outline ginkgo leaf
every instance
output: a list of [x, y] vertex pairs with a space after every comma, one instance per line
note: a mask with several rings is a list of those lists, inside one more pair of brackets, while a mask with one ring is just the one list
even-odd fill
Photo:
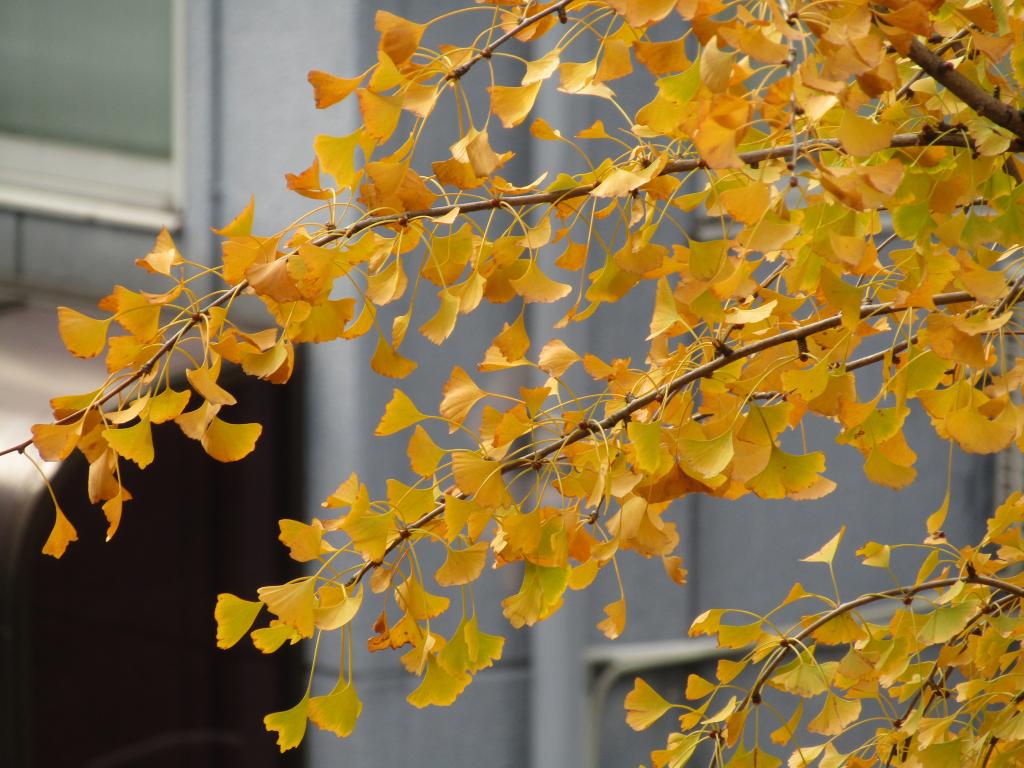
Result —
[[410, 577], [395, 589], [395, 598], [401, 608], [415, 620], [424, 620], [436, 617], [445, 612], [451, 601], [446, 597], [431, 594], [426, 591], [421, 583], [414, 577]]
[[558, 68], [560, 62], [558, 50], [551, 50], [539, 59], [532, 61], [526, 62], [526, 71], [521, 81], [521, 85], [526, 86], [534, 84], [538, 84], [548, 79]]
[[466, 450], [452, 451], [452, 468], [457, 485], [465, 493], [473, 495], [476, 502], [485, 507], [491, 508], [502, 507], [511, 504], [512, 500], [502, 476], [502, 465], [475, 452]]
[[859, 718], [861, 710], [861, 702], [857, 699], [847, 700], [835, 695], [829, 694], [826, 698], [820, 713], [806, 725], [809, 732], [830, 736], [834, 736], [841, 733]]
[[81, 424], [77, 422], [63, 425], [59, 424], [38, 424], [31, 426], [32, 441], [40, 455], [45, 461], [59, 461], [68, 457], [74, 449], [80, 437]]
[[274, 731], [278, 733], [277, 743], [282, 753], [299, 746], [305, 735], [309, 710], [309, 697], [308, 692], [298, 704], [290, 709], [265, 715], [263, 723], [268, 731]]
[[508, 280], [514, 290], [528, 302], [550, 303], [558, 300], [569, 294], [572, 289], [569, 285], [555, 281], [542, 272], [536, 262], [532, 261], [525, 272], [519, 277]]
[[100, 319], [94, 319], [67, 307], [58, 307], [58, 331], [65, 346], [73, 355], [83, 358], [92, 358], [98, 356], [102, 351], [105, 345], [110, 323], [112, 318]]
[[435, 656], [431, 655], [427, 658], [426, 672], [420, 684], [406, 699], [409, 703], [418, 708], [429, 706], [447, 706], [451, 705], [471, 681], [471, 677], [463, 672], [453, 674], [440, 665]]
[[401, 66], [411, 58], [416, 51], [425, 29], [426, 25], [416, 23], [386, 11], [378, 10], [375, 15], [375, 27], [381, 35], [380, 48], [396, 65]]
[[867, 157], [890, 146], [891, 138], [894, 132], [891, 124], [883, 122], [876, 123], [868, 119], [860, 117], [850, 110], [844, 110], [840, 124], [838, 136], [843, 147], [847, 152], [856, 157]]
[[293, 628], [303, 637], [311, 637], [314, 629], [314, 600], [315, 578], [307, 577], [283, 585], [260, 587], [257, 592], [260, 601], [283, 623]]
[[466, 584], [476, 580], [482, 571], [485, 564], [488, 547], [487, 542], [476, 542], [465, 549], [459, 550], [449, 548], [445, 562], [435, 573], [434, 579], [439, 585], [448, 587]]
[[154, 459], [154, 449], [150, 422], [148, 418], [144, 418], [131, 427], [110, 428], [103, 430], [102, 436], [117, 454], [134, 462], [142, 469], [148, 466]]
[[394, 434], [425, 419], [426, 415], [419, 411], [411, 399], [400, 390], [395, 388], [391, 399], [385, 408], [385, 411], [375, 430], [376, 436], [385, 436]]
[[449, 421], [449, 432], [455, 432], [464, 422], [473, 406], [487, 394], [479, 388], [462, 368], [455, 366], [452, 371], [451, 375], [443, 390], [443, 397], [439, 409], [440, 415]]
[[212, 405], [234, 405], [237, 401], [232, 395], [217, 384], [216, 379], [219, 372], [219, 365], [212, 369], [204, 366], [199, 368], [186, 370], [186, 377], [196, 392]]
[[563, 342], [557, 339], [551, 339], [541, 350], [538, 360], [539, 367], [551, 376], [557, 378], [561, 377], [574, 364], [580, 360], [579, 356]]
[[303, 638], [294, 627], [275, 619], [271, 621], [269, 626], [255, 630], [249, 634], [256, 649], [265, 654], [270, 654], [275, 652], [286, 642], [293, 645]]
[[419, 366], [416, 362], [399, 354], [396, 349], [382, 336], [378, 338], [377, 346], [371, 361], [371, 366], [373, 370], [382, 375], [391, 378], [403, 378], [407, 376]]
[[314, 149], [321, 168], [333, 176], [339, 188], [351, 188], [357, 180], [354, 155], [356, 148], [360, 146], [362, 135], [361, 129], [345, 136], [338, 137], [319, 135], [314, 139]]
[[679, 440], [680, 457], [685, 466], [699, 475], [706, 478], [710, 478], [722, 472], [732, 461], [734, 454], [733, 434], [731, 430], [727, 430], [719, 436], [708, 440], [698, 440], [686, 438]]
[[625, 697], [626, 721], [631, 728], [637, 731], [645, 730], [664, 715], [673, 706], [661, 696], [645, 681], [639, 677], [635, 679], [633, 688]]
[[288, 548], [291, 558], [299, 562], [307, 562], [318, 559], [321, 555], [333, 548], [323, 539], [324, 529], [320, 520], [315, 519], [309, 524], [300, 521], [287, 519], [280, 519], [278, 523], [280, 531], [278, 539]]
[[687, 682], [685, 692], [687, 699], [694, 700], [700, 699], [709, 695], [715, 691], [717, 687], [709, 681], [696, 674], [691, 673], [687, 677]]
[[253, 623], [263, 607], [263, 603], [254, 601], [247, 601], [229, 593], [221, 593], [217, 598], [214, 614], [217, 625], [216, 641], [219, 648], [226, 649], [233, 646], [248, 633]]
[[426, 477], [434, 473], [439, 463], [446, 453], [439, 447], [421, 425], [417, 425], [409, 441], [407, 451], [413, 471], [421, 476]]
[[319, 603], [314, 609], [314, 622], [317, 628], [324, 631], [332, 631], [347, 625], [357, 614], [361, 606], [363, 595], [363, 589], [361, 583], [357, 590], [351, 594], [343, 587], [328, 585], [323, 586], [319, 591]]
[[353, 731], [362, 710], [362, 704], [351, 681], [345, 682], [340, 680], [331, 694], [309, 698], [308, 713], [310, 721], [325, 730], [329, 731], [342, 738], [348, 737]]
[[844, 524], [837, 533], [827, 542], [820, 548], [813, 553], [801, 559], [802, 562], [819, 562], [827, 564], [831, 564], [834, 558], [840, 543], [845, 533], [846, 528]]
[[183, 259], [166, 227], [163, 227], [158, 234], [153, 249], [144, 257], [135, 261], [136, 265], [153, 274], [159, 274], [170, 277], [172, 267], [183, 263]]
[[200, 439], [205, 451], [216, 460], [223, 462], [232, 462], [240, 460], [252, 452], [262, 431], [262, 426], [258, 423], [228, 423], [215, 416]]
[[356, 89], [362, 80], [363, 76], [352, 78], [342, 78], [323, 71], [311, 70], [306, 77], [313, 88], [315, 101], [317, 109], [324, 109], [342, 101]]
[[254, 212], [255, 198], [251, 197], [249, 202], [243, 210], [227, 225], [220, 229], [212, 229], [214, 233], [227, 238], [237, 238], [251, 235], [254, 221]]
[[361, 114], [363, 118], [363, 131], [365, 135], [382, 143], [391, 137], [397, 127], [401, 114], [401, 101], [399, 97], [381, 95], [359, 87], [356, 92], [359, 100]]
[[160, 424], [174, 419], [181, 415], [188, 403], [191, 396], [188, 391], [178, 391], [168, 388], [149, 399], [149, 417], [152, 424]]
[[541, 85], [540, 80], [529, 84], [518, 86], [493, 86], [488, 89], [491, 94], [491, 111], [498, 116], [505, 128], [511, 128], [523, 122], [533, 106]]
[[69, 543], [78, 540], [77, 532], [60, 507], [55, 504], [55, 522], [42, 548], [42, 553], [58, 559], [62, 557]]

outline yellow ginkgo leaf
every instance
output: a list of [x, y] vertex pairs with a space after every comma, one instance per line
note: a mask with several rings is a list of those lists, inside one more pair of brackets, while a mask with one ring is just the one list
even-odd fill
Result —
[[845, 525], [843, 525], [837, 533], [827, 542], [820, 548], [810, 555], [800, 560], [803, 562], [819, 562], [827, 564], [831, 564], [835, 556], [838, 547], [845, 533]]
[[451, 375], [443, 390], [443, 397], [439, 409], [440, 415], [449, 421], [449, 432], [454, 432], [463, 424], [471, 409], [478, 401], [486, 396], [485, 392], [479, 388], [461, 367], [455, 366]]
[[118, 284], [114, 289], [113, 293], [101, 300], [99, 307], [116, 313], [113, 319], [140, 342], [148, 342], [156, 338], [159, 332], [161, 306], [157, 303], [152, 303], [147, 296], [130, 290]]
[[449, 290], [444, 290], [439, 293], [439, 304], [438, 309], [434, 316], [420, 326], [420, 331], [427, 339], [436, 344], [440, 345], [449, 337], [455, 327], [461, 302], [460, 298]]
[[604, 611], [607, 617], [596, 624], [597, 628], [609, 639], [613, 640], [619, 637], [625, 629], [626, 623], [627, 607], [624, 597], [605, 606]]
[[399, 354], [396, 349], [382, 336], [378, 339], [377, 347], [371, 360], [371, 367], [377, 373], [390, 378], [404, 378], [414, 371], [418, 366], [416, 362]]
[[319, 727], [344, 739], [352, 733], [362, 709], [362, 704], [351, 681], [345, 682], [340, 679], [333, 691], [329, 695], [312, 697], [309, 701], [309, 719]]
[[295, 628], [278, 620], [273, 619], [269, 626], [255, 630], [250, 635], [255, 648], [266, 655], [276, 652], [286, 641], [293, 645], [303, 638]]
[[445, 454], [444, 450], [439, 447], [421, 425], [417, 425], [409, 441], [407, 451], [413, 471], [423, 477], [427, 477], [433, 474], [438, 464]]
[[218, 596], [214, 614], [217, 625], [216, 639], [218, 648], [225, 649], [233, 646], [248, 633], [253, 623], [264, 605], [260, 602], [244, 600], [229, 593], [223, 593]]
[[102, 436], [117, 454], [134, 462], [142, 469], [148, 466], [154, 459], [154, 451], [150, 419], [144, 418], [131, 427], [111, 428], [103, 430]]
[[505, 128], [511, 128], [523, 122], [533, 106], [541, 85], [540, 80], [530, 84], [519, 86], [494, 86], [488, 89], [491, 94], [491, 111], [498, 116]]
[[490, 460], [473, 451], [465, 450], [452, 451], [452, 468], [456, 483], [464, 493], [472, 495], [477, 503], [486, 508], [495, 508], [511, 505], [512, 499], [502, 477], [502, 466], [499, 462]]
[[298, 704], [288, 710], [272, 713], [265, 716], [264, 725], [268, 731], [276, 731], [278, 735], [277, 743], [282, 753], [299, 746], [305, 735], [309, 710], [309, 697], [308, 692]]
[[572, 290], [571, 286], [553, 280], [542, 271], [535, 261], [531, 261], [526, 271], [520, 277], [510, 279], [509, 282], [513, 289], [528, 302], [549, 303], [559, 300], [569, 294]]
[[38, 424], [31, 426], [32, 441], [40, 455], [45, 461], [59, 461], [68, 457], [74, 449], [80, 437], [81, 421], [69, 424]]
[[734, 451], [733, 434], [731, 430], [726, 430], [723, 434], [708, 440], [698, 440], [686, 438], [679, 440], [680, 457], [683, 464], [698, 475], [704, 478], [710, 478], [722, 472], [733, 459]]
[[484, 568], [489, 544], [485, 542], [478, 542], [465, 549], [459, 550], [449, 548], [445, 563], [435, 572], [435, 581], [441, 586], [449, 587], [466, 584], [476, 580]]
[[160, 424], [174, 419], [181, 415], [190, 400], [190, 393], [186, 391], [178, 391], [168, 388], [149, 399], [149, 419], [154, 424]]
[[69, 543], [78, 540], [77, 532], [60, 507], [55, 505], [55, 522], [42, 549], [42, 553], [58, 559], [64, 554]]
[[637, 731], [645, 730], [664, 715], [673, 706], [659, 694], [647, 683], [639, 677], [635, 679], [633, 689], [625, 696], [626, 722], [631, 728]]
[[858, 116], [854, 111], [848, 109], [843, 111], [842, 117], [839, 128], [838, 137], [844, 150], [855, 157], [867, 157], [881, 150], [889, 147], [894, 130], [891, 123], [883, 122], [876, 123], [866, 118]]
[[319, 603], [314, 610], [314, 622], [318, 629], [325, 631], [333, 631], [346, 625], [355, 617], [361, 606], [363, 595], [362, 585], [351, 595], [344, 587], [330, 585], [325, 585], [318, 591]]
[[638, 470], [645, 473], [651, 473], [656, 471], [661, 463], [663, 451], [661, 445], [661, 437], [662, 431], [660, 423], [645, 423], [631, 421], [627, 426], [627, 431], [631, 444], [635, 450], [636, 458], [635, 465]]
[[354, 155], [362, 137], [362, 130], [357, 130], [346, 136], [336, 137], [325, 135], [318, 135], [314, 141], [314, 149], [321, 168], [334, 177], [337, 186], [342, 189], [351, 188], [357, 179]]
[[378, 94], [366, 89], [360, 88], [356, 92], [360, 106], [360, 110], [363, 120], [363, 131], [366, 137], [371, 138], [380, 143], [385, 142], [394, 132], [397, 127], [401, 114], [402, 102], [400, 97], [396, 96]]
[[307, 577], [283, 585], [262, 587], [257, 590], [258, 598], [283, 623], [293, 628], [303, 637], [311, 637], [314, 629], [314, 601], [315, 578]]
[[343, 100], [354, 91], [362, 80], [362, 76], [353, 78], [342, 78], [323, 71], [311, 70], [306, 77], [313, 89], [316, 108], [321, 109], [329, 107]]
[[716, 686], [712, 683], [699, 675], [695, 674], [688, 674], [685, 694], [687, 699], [696, 700], [706, 697], [716, 690]]
[[391, 399], [385, 408], [385, 411], [375, 430], [376, 436], [384, 436], [394, 434], [425, 419], [426, 415], [419, 411], [411, 399], [400, 390], [395, 388]]
[[176, 247], [172, 238], [165, 225], [158, 234], [153, 249], [144, 257], [135, 261], [136, 265], [153, 274], [159, 274], [170, 276], [171, 267], [182, 264], [184, 260]]
[[93, 358], [100, 354], [105, 346], [111, 318], [101, 319], [95, 319], [67, 307], [58, 307], [58, 331], [65, 346], [73, 355], [83, 358]]
[[408, 61], [417, 50], [420, 40], [426, 28], [424, 24], [416, 23], [386, 11], [378, 10], [375, 16], [375, 27], [381, 36], [380, 45], [380, 50], [386, 54], [394, 64], [400, 67]]
[[219, 363], [211, 368], [205, 366], [195, 369], [186, 370], [186, 377], [196, 392], [212, 405], [234, 405], [237, 401], [231, 394], [219, 386], [216, 382], [220, 368]]
[[202, 446], [209, 455], [220, 462], [233, 462], [242, 459], [254, 450], [257, 441], [262, 431], [262, 426], [258, 423], [228, 423], [214, 416], [201, 439]]
[[334, 549], [323, 538], [324, 529], [320, 519], [315, 519], [309, 524], [300, 521], [288, 519], [280, 519], [278, 523], [280, 531], [278, 539], [289, 549], [290, 557], [299, 562], [307, 562], [318, 559], [321, 555]]
[[421, 584], [415, 577], [411, 577], [395, 588], [395, 598], [400, 607], [412, 618], [416, 620], [424, 620], [436, 617], [445, 612], [451, 601], [446, 597], [431, 594], [426, 591]]
[[227, 238], [235, 238], [244, 237], [252, 234], [252, 229], [254, 221], [254, 196], [251, 196], [249, 202], [243, 210], [228, 224], [220, 229], [212, 229], [214, 233]]
[[469, 684], [472, 678], [464, 672], [452, 673], [446, 670], [437, 660], [435, 656], [431, 654], [427, 659], [426, 672], [420, 684], [406, 699], [409, 703], [418, 708], [422, 708], [430, 705], [439, 706], [450, 706]]
[[861, 703], [859, 699], [853, 699], [847, 700], [830, 693], [826, 698], [820, 713], [806, 725], [809, 732], [830, 736], [835, 736], [840, 734], [860, 717]]

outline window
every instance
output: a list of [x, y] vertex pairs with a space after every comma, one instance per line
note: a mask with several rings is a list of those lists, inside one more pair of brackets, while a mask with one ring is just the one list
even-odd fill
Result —
[[147, 227], [177, 224], [177, 162], [180, 157], [180, 131], [175, 128], [181, 110], [176, 109], [175, 42], [180, 0], [4, 0], [0, 5], [0, 206]]

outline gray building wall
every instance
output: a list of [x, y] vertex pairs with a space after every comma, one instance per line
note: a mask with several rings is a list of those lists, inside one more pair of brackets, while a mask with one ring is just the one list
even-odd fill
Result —
[[[214, 259], [217, 247], [208, 227], [225, 223], [255, 194], [257, 229], [274, 230], [308, 209], [309, 202], [286, 191], [281, 174], [308, 166], [313, 135], [350, 133], [357, 118], [351, 105], [316, 112], [304, 79], [309, 68], [355, 74], [374, 59], [373, 12], [380, 6], [419, 20], [438, 14], [438, 5], [421, 1], [375, 3], [352, 0], [184, 0], [184, 194], [179, 242], [193, 259]], [[311, 766], [430, 765], [581, 766], [594, 755], [585, 746], [589, 733], [599, 745], [602, 766], [644, 761], [654, 737], [628, 732], [620, 704], [633, 676], [615, 683], [605, 709], [591, 716], [586, 696], [598, 672], [617, 657], [594, 626], [617, 593], [610, 577], [570, 599], [558, 616], [529, 632], [512, 632], [500, 614], [499, 600], [517, 588], [510, 568], [485, 577], [476, 591], [483, 629], [507, 636], [504, 660], [480, 675], [452, 708], [417, 711], [403, 701], [416, 683], [390, 654], [356, 653], [356, 679], [365, 708], [355, 735], [345, 742], [311, 728], [303, 748]], [[910, 428], [910, 442], [919, 455], [917, 484], [899, 495], [865, 482], [856, 452], [832, 445], [833, 427], [817, 423], [809, 432], [810, 443], [829, 452], [829, 471], [841, 489], [820, 501], [797, 504], [746, 499], [734, 504], [692, 495], [677, 505], [672, 517], [679, 525], [690, 583], [681, 589], [667, 582], [659, 562], [626, 555], [620, 561], [629, 601], [629, 626], [621, 642], [661, 644], [627, 647], [636, 659], [646, 646], [671, 660], [672, 648], [684, 653], [687, 626], [702, 610], [720, 605], [762, 610], [782, 599], [794, 579], [824, 588], [826, 573], [795, 563], [847, 524], [847, 542], [837, 563], [846, 595], [876, 586], [879, 575], [856, 566], [852, 551], [866, 540], [915, 541], [922, 537], [924, 516], [940, 505], [945, 485], [946, 448], [917, 413]], [[394, 385], [369, 371], [370, 342], [361, 340], [313, 348], [306, 357], [308, 463], [302, 489], [308, 508], [281, 510], [281, 516], [305, 516], [353, 469], [379, 494], [387, 477], [406, 473], [405, 438], [369, 439]], [[0, 280], [45, 303], [53, 292], [93, 299], [132, 274], [131, 261], [149, 250], [154, 232], [2, 209], [0, 213]], [[453, 362], [472, 371], [511, 307], [487, 307], [462, 322], [442, 354], [412, 332], [403, 352], [420, 361], [420, 369], [400, 386], [425, 408], [436, 404]], [[558, 335], [601, 356], [643, 356], [650, 303], [639, 297], [604, 309], [587, 325]], [[954, 515], [947, 529], [953, 541], [976, 539], [990, 505], [989, 463], [959, 454], [954, 461]], [[544, 89], [537, 108], [553, 125], [572, 130], [590, 124], [599, 105]], [[510, 176], [525, 181], [570, 160], [553, 145], [529, 146], [522, 132], [512, 146], [519, 154]], [[537, 350], [559, 308], [530, 307], [528, 320]], [[469, 13], [451, 23], [447, 37], [469, 41], [487, 14]], [[332, 687], [337, 669], [322, 661], [314, 685], [321, 690]], [[447, 146], [452, 128], [436, 117], [434, 148]], [[367, 637], [375, 610], [367, 607], [355, 631], [356, 639]], [[666, 685], [680, 682], [677, 670], [661, 674]]]

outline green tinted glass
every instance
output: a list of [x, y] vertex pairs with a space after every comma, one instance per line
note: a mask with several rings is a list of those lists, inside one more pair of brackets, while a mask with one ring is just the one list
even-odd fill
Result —
[[0, 0], [0, 132], [165, 157], [171, 152], [171, 0]]

